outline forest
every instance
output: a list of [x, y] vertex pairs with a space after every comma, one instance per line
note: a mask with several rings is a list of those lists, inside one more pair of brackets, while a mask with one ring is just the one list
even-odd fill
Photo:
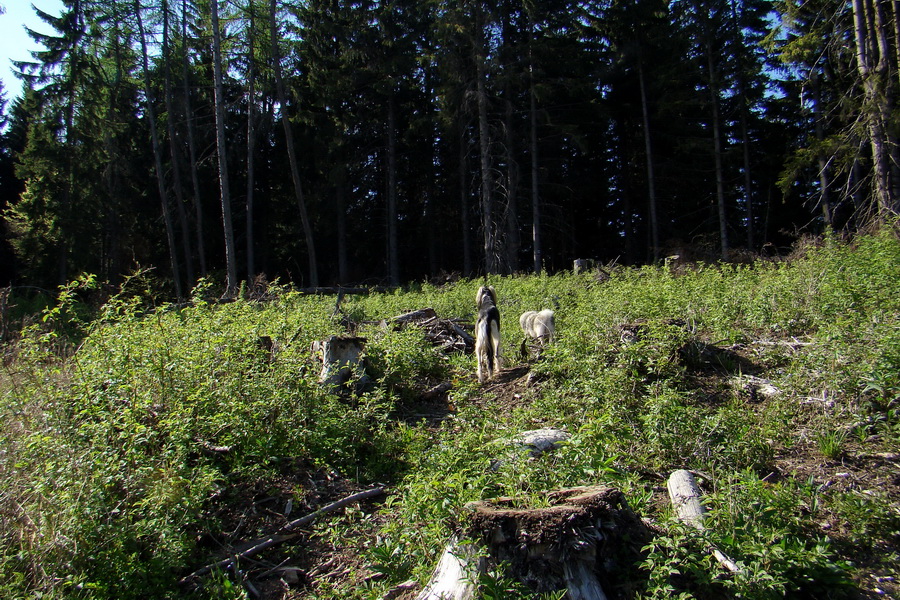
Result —
[[392, 285], [431, 278], [561, 270], [579, 258], [639, 266], [677, 255], [688, 260], [731, 260], [782, 253], [803, 233], [856, 232], [897, 212], [900, 184], [897, 97], [900, 50], [899, 3], [880, 0], [693, 0], [586, 1], [442, 0], [64, 0], [60, 16], [36, 12], [54, 33], [28, 32], [43, 49], [16, 65], [25, 86], [21, 97], [3, 99], [0, 163], [0, 206], [5, 224], [0, 259], [0, 285], [57, 286], [88, 272], [115, 285], [136, 271], [151, 269], [172, 298], [184, 298], [206, 276], [234, 291], [241, 281], [280, 279], [304, 287], [351, 284]]

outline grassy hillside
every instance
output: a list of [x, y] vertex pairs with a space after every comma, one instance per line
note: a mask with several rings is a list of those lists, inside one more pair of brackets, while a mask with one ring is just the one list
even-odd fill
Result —
[[[417, 327], [395, 328], [381, 322], [404, 312], [431, 306], [440, 318], [473, 321], [475, 281], [417, 285], [394, 293], [343, 297], [338, 315], [335, 297], [307, 296], [272, 285], [263, 299], [210, 304], [201, 288], [189, 307], [156, 306], [143, 278], [135, 277], [94, 316], [80, 314], [78, 299], [93, 282], [88, 278], [62, 289], [59, 300], [9, 348], [0, 381], [0, 596], [7, 598], [353, 598], [414, 597], [396, 586], [411, 579], [423, 584], [470, 501], [511, 495], [523, 506], [542, 502], [542, 491], [598, 483], [618, 488], [655, 534], [636, 564], [605, 580], [612, 598], [850, 598], [900, 594], [900, 296], [900, 242], [891, 230], [846, 243], [831, 240], [803, 245], [789, 260], [739, 265], [675, 265], [549, 276], [494, 277], [503, 323], [506, 369], [496, 381], [478, 385], [473, 355], [440, 351]], [[338, 394], [320, 385], [311, 343], [350, 330], [364, 338], [372, 389], [361, 395]], [[179, 579], [331, 501], [380, 485], [387, 493], [317, 519], [294, 538], [240, 563], [238, 570], [217, 571], [186, 584]], [[688, 529], [674, 519], [666, 493], [666, 476], [683, 467], [700, 474], [709, 514], [705, 533]], [[537, 360], [520, 359], [517, 317], [523, 310], [555, 308], [559, 338]], [[573, 435], [567, 444], [536, 459], [508, 442], [516, 433], [541, 427], [557, 427]], [[482, 578], [483, 598], [529, 597], [501, 568]], [[727, 575], [708, 554], [713, 543], [743, 568]], [[442, 382], [452, 386], [442, 394], [424, 393]]]

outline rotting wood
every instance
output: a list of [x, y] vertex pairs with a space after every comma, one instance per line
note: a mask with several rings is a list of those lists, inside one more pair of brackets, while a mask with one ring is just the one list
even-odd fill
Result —
[[[669, 477], [667, 484], [670, 499], [677, 516], [682, 522], [699, 530], [704, 530], [705, 526], [703, 522], [706, 511], [700, 500], [701, 492], [692, 473], [686, 470], [676, 470]], [[725, 568], [732, 572], [740, 572], [740, 568], [735, 562], [713, 545], [711, 551], [716, 560]]]
[[398, 315], [381, 323], [385, 327], [391, 325], [401, 328], [414, 325], [422, 330], [427, 341], [436, 346], [443, 352], [457, 352], [470, 353], [474, 352], [475, 339], [460, 326], [455, 320], [439, 318], [433, 308], [425, 308]]
[[396, 316], [391, 319], [391, 322], [396, 323], [406, 323], [426, 321], [437, 317], [436, 312], [434, 309], [430, 307], [413, 311]]
[[353, 494], [323, 507], [305, 516], [287, 523], [271, 535], [250, 542], [249, 547], [239, 553], [235, 553], [226, 558], [203, 567], [178, 581], [183, 585], [188, 584], [218, 568], [223, 569], [233, 566], [238, 560], [256, 555], [260, 552], [289, 540], [297, 538], [300, 534], [292, 531], [312, 522], [323, 515], [333, 512], [356, 502], [384, 494], [384, 488], [379, 487]]

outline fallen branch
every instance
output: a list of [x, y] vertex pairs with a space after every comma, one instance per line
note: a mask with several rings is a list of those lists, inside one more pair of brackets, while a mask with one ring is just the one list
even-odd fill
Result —
[[[701, 492], [692, 473], [685, 470], [677, 470], [671, 474], [667, 482], [669, 495], [677, 516], [683, 522], [699, 530], [705, 530], [703, 521], [706, 511], [700, 501]], [[711, 551], [713, 555], [720, 564], [731, 572], [740, 572], [740, 567], [726, 555], [712, 545]]]
[[290, 522], [283, 526], [273, 534], [256, 540], [250, 543], [250, 547], [243, 551], [201, 568], [180, 580], [180, 584], [187, 584], [217, 568], [226, 568], [234, 564], [237, 560], [255, 555], [264, 550], [299, 536], [299, 533], [288, 533], [295, 529], [308, 524], [325, 514], [333, 512], [358, 501], [384, 494], [384, 488], [378, 487], [351, 495], [321, 508], [305, 516]]

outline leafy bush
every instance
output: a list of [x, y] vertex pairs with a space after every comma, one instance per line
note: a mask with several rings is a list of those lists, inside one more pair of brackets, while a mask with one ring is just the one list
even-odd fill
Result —
[[[176, 580], [205, 557], [197, 538], [219, 526], [214, 508], [301, 468], [319, 469], [360, 484], [387, 483], [392, 489], [364, 555], [383, 578], [362, 588], [336, 581], [315, 590], [320, 598], [372, 598], [409, 576], [424, 581], [447, 540], [465, 518], [465, 502], [510, 495], [523, 505], [540, 503], [544, 490], [601, 483], [622, 489], [634, 509], [658, 525], [658, 534], [645, 553], [642, 597], [839, 597], [859, 572], [836, 552], [852, 554], [875, 537], [892, 557], [899, 523], [890, 497], [829, 493], [799, 472], [768, 482], [780, 455], [813, 447], [817, 460], [858, 449], [891, 450], [900, 438], [900, 301], [895, 292], [900, 273], [900, 244], [889, 228], [848, 244], [829, 238], [786, 261], [760, 261], [751, 265], [619, 268], [601, 283], [591, 273], [496, 277], [507, 366], [520, 365], [518, 315], [525, 310], [556, 309], [558, 338], [529, 368], [534, 379], [480, 387], [474, 376], [474, 356], [440, 354], [415, 327], [397, 330], [374, 324], [407, 311], [432, 306], [441, 318], [474, 319], [474, 291], [483, 281], [463, 280], [438, 287], [423, 283], [390, 293], [347, 296], [339, 308], [361, 326], [373, 389], [361, 394], [340, 394], [317, 383], [320, 366], [309, 350], [312, 342], [343, 331], [331, 298], [304, 296], [274, 285], [271, 302], [212, 302], [207, 281], [196, 289], [190, 307], [159, 304], [146, 277], [136, 276], [97, 312], [84, 310], [81, 296], [96, 283], [88, 276], [61, 288], [58, 299], [15, 343], [17, 357], [0, 376], [0, 595], [12, 598], [177, 598], [184, 594]], [[707, 532], [689, 530], [671, 521], [659, 478], [674, 468], [693, 468], [713, 475]], [[548, 425], [572, 433], [570, 441], [537, 458], [510, 442], [520, 431]], [[452, 384], [445, 419], [410, 419], [424, 389], [443, 380]], [[219, 573], [194, 593], [196, 597], [242, 597], [243, 591], [231, 575]], [[771, 380], [781, 394], [764, 400], [736, 385], [746, 368]], [[744, 567], [740, 574], [725, 577], [709, 559], [709, 545], [718, 546]], [[527, 594], [498, 571], [482, 579], [485, 594]], [[827, 538], [818, 521], [825, 516], [844, 523], [841, 540]], [[732, 354], [714, 364], [704, 360], [704, 352], [715, 347]], [[340, 527], [324, 534], [340, 544]]]

